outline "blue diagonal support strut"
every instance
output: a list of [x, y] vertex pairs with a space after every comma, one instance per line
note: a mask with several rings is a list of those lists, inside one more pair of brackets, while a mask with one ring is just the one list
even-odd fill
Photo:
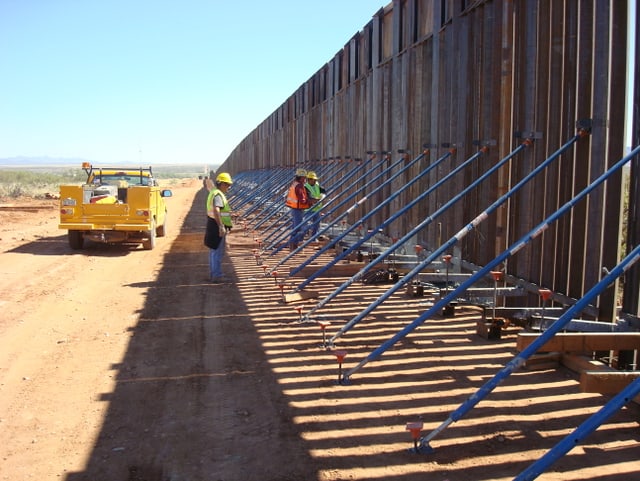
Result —
[[[522, 248], [534, 238], [541, 234], [549, 225], [573, 207], [573, 205], [597, 186], [596, 182], [602, 183], [612, 173], [608, 171], [589, 186], [513, 245], [442, 298], [415, 320], [371, 353], [357, 365], [343, 376], [344, 382], [348, 382], [350, 376], [369, 362], [378, 358], [390, 347], [435, 314], [441, 312], [443, 308], [458, 297], [463, 292], [485, 276], [489, 274], [491, 270]], [[554, 159], [560, 155], [581, 138], [588, 135], [587, 131], [580, 130], [578, 134], [565, 144], [551, 156], [537, 167], [508, 192], [461, 230], [439, 249], [426, 259], [423, 264], [430, 263], [438, 256], [461, 239], [487, 217], [489, 213], [497, 208], [505, 196], [513, 195], [515, 189], [542, 171]], [[372, 306], [377, 305], [390, 296], [389, 290], [364, 311], [370, 312]], [[627, 156], [615, 165], [619, 168], [628, 161]], [[413, 272], [424, 267], [418, 266]], [[358, 317], [364, 317], [362, 312]]]
[[[467, 234], [475, 229], [495, 211], [505, 203], [531, 180], [541, 173], [545, 169], [563, 153], [567, 150], [576, 142], [586, 134], [581, 131], [548, 158], [530, 172], [507, 192], [500, 197], [493, 203], [447, 241], [435, 250], [408, 273], [401, 278], [390, 288], [344, 326], [332, 337], [331, 342], [338, 338], [353, 326], [363, 319], [391, 296], [395, 292], [410, 282], [412, 278], [418, 274], [433, 262], [438, 259], [464, 238]], [[474, 277], [474, 283], [482, 277]]]
[[[473, 189], [479, 185], [514, 157], [518, 153], [531, 144], [532, 140], [526, 140], [512, 152], [497, 163], [476, 179], [464, 189], [443, 205], [435, 212], [426, 218], [369, 263], [364, 266], [361, 270], [347, 280], [329, 295], [317, 303], [306, 315], [307, 319], [320, 309], [325, 306], [334, 299], [341, 293], [377, 265], [393, 253], [406, 242], [407, 242], [415, 235], [434, 221]], [[406, 206], [410, 208], [423, 200], [424, 196], [428, 195], [428, 191], [419, 196]], [[397, 214], [392, 216], [384, 223], [379, 227], [384, 228], [389, 225], [399, 217]], [[300, 290], [310, 282], [311, 277], [299, 285], [297, 289]], [[363, 240], [364, 243], [375, 233], [369, 233]], [[330, 342], [333, 342], [338, 337], [334, 336]]]
[[[618, 278], [634, 265], [640, 257], [640, 246], [636, 246], [624, 259], [572, 306], [542, 334], [530, 344], [490, 380], [460, 406], [437, 428], [421, 440], [421, 444], [428, 447], [429, 441], [455, 421], [459, 420], [514, 371], [523, 365], [525, 361], [539, 349], [577, 315]], [[555, 212], [493, 261], [478, 272], [485, 275], [496, 265], [523, 247], [530, 241], [544, 231], [550, 224], [569, 211], [597, 187], [625, 165], [640, 152], [640, 145], [600, 176], [576, 196]], [[436, 309], [441, 309], [456, 296], [465, 290], [473, 283], [473, 277], [464, 282], [449, 295], [444, 297], [426, 312], [369, 356], [365, 361], [374, 359], [374, 353], [379, 356], [394, 343], [417, 327], [434, 314]], [[366, 362], [362, 361], [357, 367], [362, 367]]]
[[[371, 218], [401, 195], [415, 183], [419, 181], [425, 176], [453, 154], [453, 150], [451, 150], [429, 165], [402, 187], [398, 189], [368, 212], [325, 246], [314, 253], [298, 266], [290, 271], [289, 277], [293, 276], [299, 272], [305, 267], [322, 254], [336, 245], [359, 226]], [[300, 290], [314, 279], [329, 269], [364, 242], [360, 240], [344, 252], [337, 256], [317, 272], [312, 275], [295, 290]], [[477, 153], [460, 166], [456, 168], [434, 186], [421, 195], [421, 199], [427, 195], [466, 165], [476, 159], [481, 153]], [[365, 236], [367, 240], [380, 231], [380, 226]], [[406, 213], [414, 203], [411, 203], [400, 210], [400, 213]], [[402, 171], [393, 176], [392, 180], [403, 172]]]
[[[348, 191], [348, 189], [344, 189], [339, 193], [335, 194], [333, 189], [343, 185], [343, 183], [354, 177], [358, 176], [360, 172], [365, 172], [357, 178], [363, 178], [368, 174], [367, 167], [373, 161], [374, 157], [372, 156], [363, 163], [358, 161], [356, 165], [351, 169], [347, 170], [348, 164], [347, 162], [339, 162], [338, 173], [342, 173], [344, 169], [347, 172], [342, 174], [341, 182], [337, 185], [333, 186], [329, 189], [332, 193], [328, 200], [324, 202], [322, 208], [316, 212], [323, 213], [331, 203]], [[268, 246], [268, 249], [274, 249], [270, 256], [276, 253], [281, 249], [276, 246], [284, 241], [290, 234], [290, 229], [277, 229], [274, 225], [274, 230], [265, 237], [265, 242]], [[293, 176], [293, 171], [290, 177], [283, 182], [285, 194], [289, 187]], [[303, 221], [303, 225], [307, 224], [312, 215], [309, 213], [304, 216]], [[288, 208], [284, 208], [284, 196], [280, 199], [280, 204], [288, 215]]]
[[[346, 185], [339, 195], [328, 197], [323, 201], [323, 207], [317, 212], [328, 218], [335, 212], [348, 202], [363, 189], [373, 181], [370, 181], [360, 188], [353, 191], [359, 183], [364, 181], [371, 173], [367, 167], [375, 158], [377, 154], [372, 154], [365, 163], [358, 165], [347, 174], [341, 181], [343, 183], [352, 177], [359, 175], [350, 184]], [[273, 249], [270, 255], [277, 253], [282, 248], [277, 245], [281, 243], [290, 235], [290, 230], [285, 229], [279, 236], [269, 242], [268, 249]], [[318, 237], [329, 229], [325, 228], [319, 231], [315, 237]], [[347, 194], [346, 198], [337, 203], [337, 205], [332, 205], [345, 194]], [[388, 169], [383, 169], [383, 171], [374, 178], [377, 179], [384, 174]], [[308, 222], [310, 216], [306, 216], [303, 220], [303, 223]], [[382, 167], [383, 162], [380, 162], [376, 167]], [[330, 205], [333, 208], [329, 209]], [[360, 175], [357, 174], [362, 171]]]
[[537, 461], [532, 464], [515, 478], [514, 481], [533, 481], [550, 466], [576, 446], [586, 437], [592, 433], [613, 415], [632, 400], [636, 396], [640, 393], [640, 376], [628, 385], [608, 402], [597, 412], [591, 416], [570, 434], [563, 439]]
[[631, 253], [627, 256], [599, 282], [593, 287], [580, 299], [573, 305], [545, 331], [529, 345], [492, 378], [455, 410], [451, 414], [442, 424], [428, 435], [421, 439], [421, 443], [425, 445], [452, 423], [459, 420], [493, 390], [499, 384], [513, 372], [524, 364], [526, 360], [561, 330], [575, 317], [596, 297], [606, 289], [613, 282], [637, 262], [640, 257], [640, 246], [636, 246]]
[[[308, 239], [282, 259], [268, 272], [270, 274], [275, 271], [278, 267], [286, 262], [307, 246], [316, 238], [327, 232], [334, 225], [366, 201], [370, 197], [384, 188], [392, 182], [397, 177], [407, 170], [413, 165], [423, 159], [429, 151], [424, 151], [397, 172], [393, 174], [345, 211], [337, 216], [332, 223], [327, 225], [314, 236]], [[376, 184], [374, 183], [386, 174], [391, 172], [393, 168], [405, 161], [405, 157], [403, 156], [395, 162], [389, 167], [368, 182], [352, 195], [344, 200], [347, 201], [354, 199], [359, 193], [364, 191], [367, 187]], [[326, 251], [327, 246], [320, 251]], [[335, 210], [341, 206], [337, 206]], [[347, 202], [343, 202], [342, 205]]]

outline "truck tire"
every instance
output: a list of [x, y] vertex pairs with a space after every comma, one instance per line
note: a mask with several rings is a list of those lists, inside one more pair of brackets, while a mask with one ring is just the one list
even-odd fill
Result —
[[79, 250], [83, 249], [84, 240], [82, 232], [74, 230], [68, 230], [68, 240], [70, 248], [74, 250]]
[[156, 231], [155, 220], [153, 220], [152, 223], [151, 228], [147, 233], [147, 239], [142, 242], [142, 245], [145, 250], [151, 250], [155, 248], [156, 242]]
[[165, 211], [164, 221], [163, 219], [163, 224], [157, 227], [156, 232], [157, 237], [162, 237], [166, 236], [167, 228], [166, 230], [167, 219], [167, 215]]

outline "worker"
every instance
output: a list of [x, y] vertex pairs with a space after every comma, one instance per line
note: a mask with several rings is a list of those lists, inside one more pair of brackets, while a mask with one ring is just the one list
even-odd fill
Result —
[[215, 181], [215, 185], [209, 192], [206, 203], [207, 215], [207, 223], [204, 243], [210, 249], [209, 254], [210, 281], [213, 283], [226, 283], [230, 281], [228, 277], [224, 275], [222, 268], [222, 260], [225, 252], [226, 238], [227, 233], [232, 229], [231, 209], [225, 194], [233, 183], [231, 177], [228, 173], [224, 172], [217, 175]]
[[292, 251], [297, 248], [304, 237], [305, 231], [302, 225], [304, 213], [310, 206], [308, 195], [305, 185], [307, 173], [304, 169], [298, 169], [295, 173], [295, 178], [289, 188], [286, 199], [286, 205], [291, 209], [291, 230], [289, 242], [289, 247]]
[[310, 206], [307, 212], [309, 218], [310, 226], [309, 234], [312, 239], [317, 234], [320, 224], [320, 214], [319, 212], [322, 207], [321, 201], [325, 196], [325, 189], [319, 184], [319, 180], [317, 174], [310, 170], [307, 174], [307, 182], [305, 183], [305, 187], [308, 192], [308, 195]]

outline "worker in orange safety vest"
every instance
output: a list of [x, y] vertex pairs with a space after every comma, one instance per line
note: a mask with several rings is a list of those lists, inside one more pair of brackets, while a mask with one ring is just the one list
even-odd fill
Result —
[[292, 250], [297, 248], [304, 237], [305, 232], [302, 226], [302, 222], [305, 210], [311, 206], [305, 186], [307, 173], [304, 169], [298, 169], [295, 173], [295, 178], [288, 191], [286, 201], [286, 205], [291, 209], [291, 232], [289, 240], [289, 248]]

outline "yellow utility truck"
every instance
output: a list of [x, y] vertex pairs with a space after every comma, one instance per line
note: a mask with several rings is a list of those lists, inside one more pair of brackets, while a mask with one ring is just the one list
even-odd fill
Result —
[[85, 239], [103, 243], [142, 244], [143, 248], [149, 250], [155, 247], [157, 237], [163, 237], [167, 231], [167, 210], [164, 198], [172, 195], [171, 190], [159, 188], [150, 168], [95, 167], [89, 163], [83, 163], [82, 167], [88, 177], [83, 185], [60, 185], [60, 219], [59, 228], [68, 230], [68, 239], [70, 247], [75, 250], [83, 248]]

